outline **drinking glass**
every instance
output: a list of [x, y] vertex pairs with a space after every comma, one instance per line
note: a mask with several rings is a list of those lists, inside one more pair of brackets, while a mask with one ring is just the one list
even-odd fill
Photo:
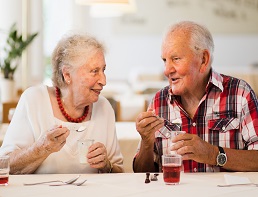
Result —
[[6, 185], [4, 186], [8, 185], [9, 178], [10, 164], [10, 157], [7, 155], [3, 156], [0, 156], [0, 185]]
[[182, 156], [177, 154], [164, 154], [166, 155], [162, 155], [162, 161], [163, 173], [163, 177], [165, 184], [170, 185], [176, 185], [180, 183], [180, 177], [182, 162]]
[[79, 162], [82, 164], [87, 164], [88, 162], [87, 163], [87, 159], [86, 155], [87, 157], [89, 147], [94, 143], [94, 140], [92, 139], [87, 139], [83, 140], [78, 140], [78, 144], [79, 156]]
[[[180, 134], [183, 134], [187, 132], [184, 131], [171, 131], [170, 136], [170, 145], [169, 146], [171, 150], [171, 146], [172, 146], [176, 143], [172, 142], [172, 139], [176, 136]], [[175, 151], [171, 151], [170, 149], [170, 154], [177, 154], [177, 152]]]
[[176, 136], [180, 134], [183, 134], [187, 132], [183, 131], [171, 130], [171, 129], [167, 127], [163, 127], [163, 128], [159, 130], [160, 135], [163, 139], [163, 154], [176, 154], [176, 151], [171, 151], [171, 145], [172, 147], [175, 143], [172, 142], [172, 139]]

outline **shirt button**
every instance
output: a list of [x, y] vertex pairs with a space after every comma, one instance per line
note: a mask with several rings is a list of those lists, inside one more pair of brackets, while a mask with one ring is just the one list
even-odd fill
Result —
[[193, 125], [191, 126], [194, 126], [195, 128], [196, 124], [195, 122], [191, 124]]
[[222, 128], [222, 129], [224, 132], [226, 128], [225, 127], [224, 125]]

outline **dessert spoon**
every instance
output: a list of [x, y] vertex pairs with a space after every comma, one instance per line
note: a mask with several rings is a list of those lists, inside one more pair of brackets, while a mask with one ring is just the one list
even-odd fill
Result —
[[81, 132], [85, 130], [87, 128], [84, 126], [80, 126], [82, 127], [78, 127], [80, 128], [75, 131], [77, 132]]

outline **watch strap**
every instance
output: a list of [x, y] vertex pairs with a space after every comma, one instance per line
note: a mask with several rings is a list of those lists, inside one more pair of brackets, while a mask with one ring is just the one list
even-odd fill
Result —
[[218, 145], [219, 152], [225, 154], [225, 152], [223, 148], [219, 146]]
[[[217, 165], [215, 166], [222, 167], [223, 167], [227, 161], [227, 157], [225, 152], [223, 148], [219, 146], [218, 145], [219, 153], [217, 157]], [[222, 163], [220, 163], [222, 158], [223, 158]]]

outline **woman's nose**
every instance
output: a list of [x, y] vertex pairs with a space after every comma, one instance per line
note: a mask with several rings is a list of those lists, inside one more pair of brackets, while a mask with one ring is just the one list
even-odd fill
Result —
[[106, 77], [105, 73], [102, 73], [100, 76], [99, 83], [103, 86], [107, 85], [106, 84]]

